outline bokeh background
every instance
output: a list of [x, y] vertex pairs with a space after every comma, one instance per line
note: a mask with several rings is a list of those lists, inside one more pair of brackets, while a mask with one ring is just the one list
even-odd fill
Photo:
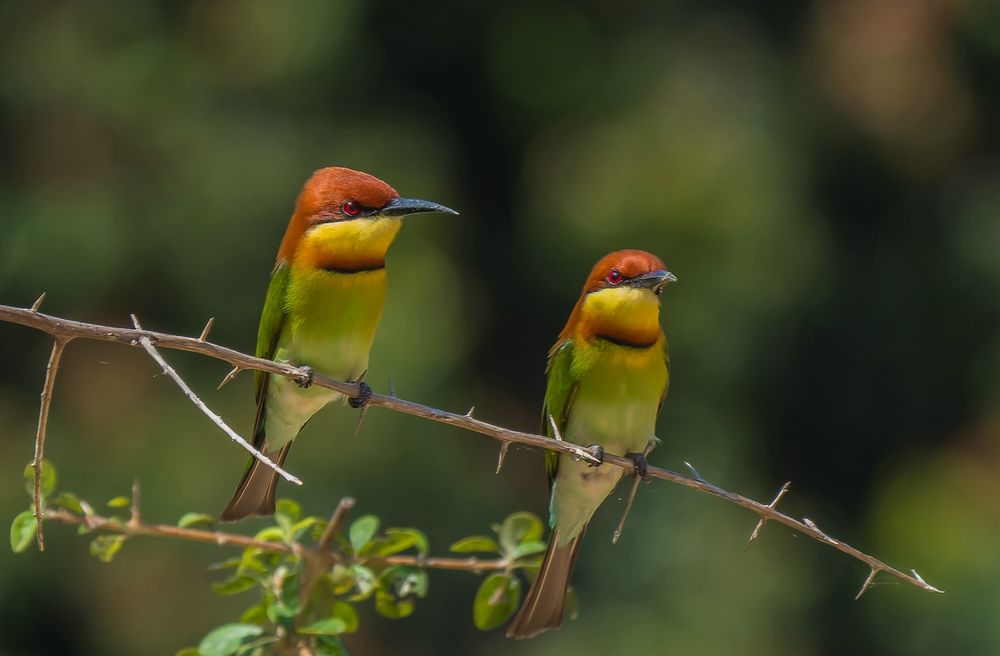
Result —
[[[852, 600], [868, 570], [841, 554], [770, 524], [752, 550], [744, 549], [756, 517], [717, 500], [666, 484], [643, 487], [621, 543], [609, 544], [625, 490], [604, 505], [589, 533], [576, 576], [582, 617], [555, 633], [521, 644], [475, 630], [470, 617], [477, 576], [433, 571], [430, 595], [410, 618], [391, 622], [366, 609], [361, 633], [347, 639], [355, 654], [992, 654], [1000, 651], [1000, 164], [1000, 6], [988, 0], [845, 0], [840, 2], [540, 1], [418, 3], [351, 0], [0, 3], [0, 303], [25, 306], [47, 290], [46, 312], [121, 325], [135, 311], [147, 327], [194, 335], [214, 315], [213, 340], [250, 352], [272, 259], [301, 183], [317, 167], [338, 163], [374, 173], [406, 193], [461, 209], [462, 217], [426, 216], [410, 220], [390, 255], [390, 293], [368, 379], [381, 391], [391, 381], [398, 395], [527, 430], [537, 426], [545, 356], [593, 262], [612, 249], [637, 246], [658, 253], [681, 279], [662, 299], [674, 373], [654, 463], [679, 470], [687, 460], [712, 482], [766, 501], [790, 479], [786, 510], [903, 568], [913, 567], [948, 594], [934, 595], [884, 579], [860, 601]], [[222, 555], [212, 546], [133, 539], [111, 566], [97, 562], [72, 530], [50, 524], [46, 552], [0, 556], [0, 654], [169, 654], [237, 615], [250, 599], [213, 597], [207, 567]], [[82, 341], [69, 347], [56, 391], [48, 451], [66, 488], [96, 502], [127, 491], [134, 477], [142, 480], [146, 518], [173, 521], [186, 511], [219, 512], [240, 475], [245, 456], [198, 413], [140, 351]], [[495, 441], [376, 409], [354, 442], [352, 411], [333, 407], [310, 423], [287, 464], [308, 483], [293, 493], [311, 513], [326, 515], [345, 493], [386, 523], [422, 527], [436, 552], [516, 510], [544, 511], [546, 491], [540, 453], [514, 449], [497, 477]], [[9, 519], [26, 506], [20, 470], [28, 462], [49, 340], [25, 328], [0, 324], [0, 516]], [[227, 367], [194, 355], [167, 356], [217, 410], [246, 432], [253, 414], [250, 375], [214, 392]]]

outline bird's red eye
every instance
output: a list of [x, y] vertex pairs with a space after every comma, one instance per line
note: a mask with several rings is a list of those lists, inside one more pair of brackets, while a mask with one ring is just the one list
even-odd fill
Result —
[[351, 217], [358, 215], [360, 211], [360, 207], [356, 203], [352, 201], [348, 201], [343, 204], [341, 209], [344, 214]]
[[623, 275], [620, 271], [616, 269], [612, 269], [607, 278], [608, 282], [613, 285], [617, 285], [621, 283], [623, 279]]

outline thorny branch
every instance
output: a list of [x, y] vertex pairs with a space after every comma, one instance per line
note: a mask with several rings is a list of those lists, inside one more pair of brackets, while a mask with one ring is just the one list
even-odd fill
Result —
[[314, 546], [296, 542], [288, 543], [255, 539], [246, 535], [163, 524], [150, 524], [139, 521], [130, 521], [126, 523], [93, 513], [80, 515], [66, 510], [50, 510], [45, 513], [45, 518], [71, 525], [80, 525], [92, 530], [99, 530], [131, 536], [146, 536], [176, 539], [242, 548], [255, 548], [265, 552], [288, 554], [348, 565], [377, 563], [391, 566], [400, 565], [421, 567], [431, 569], [466, 571], [477, 573], [504, 569], [517, 565], [502, 558], [491, 559], [446, 557], [430, 557], [401, 554], [372, 557], [350, 556], [332, 547], [332, 540], [325, 544], [321, 542]]
[[[312, 384], [339, 392], [349, 397], [355, 397], [360, 393], [359, 384], [340, 381], [289, 364], [261, 359], [196, 338], [167, 334], [144, 330], [113, 327], [79, 322], [43, 314], [34, 310], [0, 305], [0, 320], [30, 327], [64, 340], [79, 338], [120, 343], [137, 347], [144, 338], [157, 347], [193, 352], [226, 362], [239, 370], [248, 369], [258, 370], [300, 381], [311, 379]], [[770, 504], [765, 504], [721, 488], [698, 477], [692, 478], [658, 467], [650, 466], [647, 472], [650, 476], [717, 497], [753, 512], [762, 520], [779, 523], [865, 563], [875, 573], [884, 572], [927, 591], [943, 592], [925, 581], [913, 570], [908, 574], [828, 535], [809, 519], [797, 520], [777, 510], [776, 505], [781, 495]], [[565, 441], [500, 427], [474, 418], [471, 414], [452, 413], [387, 395], [373, 393], [368, 404], [450, 425], [494, 438], [506, 444], [515, 443], [556, 451], [596, 464], [596, 457], [584, 447]], [[605, 453], [603, 463], [633, 472], [634, 462], [621, 455]], [[459, 569], [484, 567], [482, 560], [471, 566], [468, 559], [444, 559]], [[215, 542], [217, 533], [195, 538]], [[869, 587], [874, 577], [869, 576], [863, 591]], [[182, 529], [165, 527], [171, 533]], [[448, 566], [440, 558], [438, 566]]]
[[[287, 480], [297, 485], [302, 485], [302, 481], [282, 468], [248, 442], [225, 423], [220, 416], [212, 411], [193, 391], [172, 367], [166, 361], [154, 346], [152, 340], [145, 336], [140, 336], [138, 340], [139, 344], [160, 366], [164, 373], [173, 380], [194, 405], [234, 441], [244, 448], [255, 458], [272, 469]], [[213, 323], [211, 319], [197, 341], [204, 343], [204, 338]], [[143, 330], [134, 314], [130, 316], [137, 330]]]

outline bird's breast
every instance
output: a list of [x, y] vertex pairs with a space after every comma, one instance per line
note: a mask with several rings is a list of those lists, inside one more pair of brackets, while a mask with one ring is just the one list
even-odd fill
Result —
[[353, 380], [367, 368], [369, 352], [373, 343], [387, 293], [387, 276], [384, 268], [345, 273], [300, 266], [296, 263], [292, 268], [288, 297], [287, 349], [289, 358], [308, 364], [321, 373], [344, 380]]

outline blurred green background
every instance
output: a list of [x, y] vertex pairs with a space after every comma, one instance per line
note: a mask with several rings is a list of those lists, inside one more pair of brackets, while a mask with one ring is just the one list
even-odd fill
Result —
[[[47, 290], [46, 312], [123, 326], [135, 311], [146, 327], [194, 335], [214, 315], [213, 340], [251, 352], [269, 270], [298, 189], [313, 169], [333, 163], [370, 171], [406, 194], [439, 200], [463, 214], [411, 219], [390, 254], [390, 293], [368, 377], [378, 391], [392, 383], [399, 396], [529, 430], [537, 426], [545, 357], [594, 261], [613, 248], [638, 247], [658, 253], [681, 279], [663, 298], [674, 375], [652, 462], [676, 470], [690, 460], [709, 481], [763, 500], [793, 480], [784, 509], [947, 590], [938, 596], [885, 579], [857, 603], [864, 565], [770, 524], [752, 550], [744, 547], [756, 517], [720, 501], [663, 483], [643, 487], [620, 544], [609, 544], [626, 489], [605, 503], [589, 533], [575, 578], [583, 617], [552, 634], [519, 644], [474, 630], [470, 615], [476, 575], [433, 571], [430, 596], [408, 620], [389, 621], [366, 609], [361, 632], [347, 640], [355, 654], [634, 654], [763, 655], [1000, 653], [1000, 188], [1000, 6], [987, 0], [846, 0], [841, 2], [541, 1], [419, 3], [349, 0], [173, 2], [107, 1], [0, 4], [0, 303], [26, 306]], [[211, 546], [136, 539], [109, 566], [97, 562], [70, 528], [49, 525], [46, 552], [0, 556], [0, 655], [169, 654], [238, 614], [251, 600], [212, 596], [207, 566], [225, 553]], [[119, 346], [79, 342], [69, 346], [57, 388], [47, 448], [65, 488], [98, 502], [142, 480], [146, 519], [171, 522], [187, 511], [219, 512], [240, 476], [245, 455], [191, 406], [143, 353]], [[424, 528], [435, 552], [516, 510], [544, 511], [546, 490], [540, 453], [515, 448], [495, 477], [495, 441], [375, 408], [356, 441], [351, 410], [332, 407], [311, 422], [287, 464], [307, 485], [289, 493], [323, 516], [347, 493], [386, 523]], [[9, 519], [26, 506], [20, 471], [29, 459], [49, 340], [25, 328], [0, 324], [0, 515]], [[216, 393], [225, 365], [187, 354], [166, 354], [212, 406], [245, 432], [254, 414], [249, 374]]]

